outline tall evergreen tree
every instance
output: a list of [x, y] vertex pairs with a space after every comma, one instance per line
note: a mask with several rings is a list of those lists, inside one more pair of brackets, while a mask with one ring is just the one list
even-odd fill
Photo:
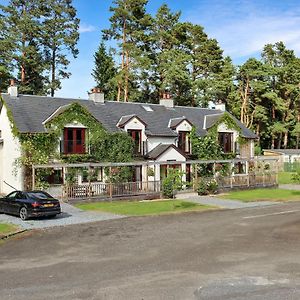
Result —
[[79, 20], [76, 16], [76, 10], [72, 4], [72, 0], [44, 0], [43, 7], [45, 10], [45, 16], [42, 23], [43, 27], [42, 30], [42, 43], [44, 47], [44, 53], [50, 74], [49, 83], [50, 81], [49, 87], [51, 96], [53, 97], [56, 89], [61, 88], [61, 79], [69, 78], [70, 74], [67, 70], [67, 68], [70, 62], [67, 57], [71, 53], [75, 59], [78, 54], [78, 50], [76, 46], [79, 38]]
[[98, 88], [99, 88], [106, 94], [109, 99], [115, 99], [116, 95], [116, 85], [115, 81], [116, 71], [115, 64], [113, 58], [110, 53], [107, 52], [105, 46], [104, 42], [102, 41], [98, 49], [94, 55], [94, 60], [95, 66], [92, 72], [92, 76], [93, 76]]
[[[42, 7], [42, 0], [36, 0], [28, 1], [22, 0], [11, 0], [8, 6], [0, 5], [1, 16], [0, 27], [0, 35], [1, 65], [8, 66], [12, 71], [16, 70], [19, 75], [21, 85], [25, 90], [30, 89], [28, 86], [28, 74], [32, 64], [39, 59], [41, 51], [41, 46], [39, 42], [41, 38], [40, 34], [41, 30], [41, 25], [39, 21], [40, 16], [44, 14]], [[40, 68], [43, 69], [43, 61], [39, 60]], [[39, 93], [41, 90], [30, 90], [34, 93]]]
[[117, 77], [118, 86], [117, 101], [120, 101], [122, 96], [125, 102], [129, 101], [130, 88], [134, 79], [134, 74], [133, 70], [137, 69], [140, 62], [143, 58], [143, 42], [145, 31], [149, 25], [150, 17], [146, 12], [146, 5], [149, 0], [114, 0], [113, 2], [114, 6], [110, 6], [110, 10], [113, 14], [110, 19], [111, 24], [109, 29], [103, 31], [105, 39], [112, 39], [117, 40], [121, 58], [121, 63]]

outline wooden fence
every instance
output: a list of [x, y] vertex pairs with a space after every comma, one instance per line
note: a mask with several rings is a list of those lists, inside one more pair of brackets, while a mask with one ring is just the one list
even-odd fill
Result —
[[161, 190], [160, 181], [150, 181], [146, 182], [137, 182], [115, 183], [97, 183], [74, 185], [63, 185], [63, 198], [72, 199], [80, 199], [97, 197], [99, 199], [112, 198], [128, 196], [135, 196], [153, 193], [160, 193]]

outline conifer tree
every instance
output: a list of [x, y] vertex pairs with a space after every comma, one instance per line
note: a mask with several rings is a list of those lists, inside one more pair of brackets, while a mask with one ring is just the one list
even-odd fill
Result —
[[72, 5], [72, 0], [45, 0], [43, 6], [45, 12], [45, 16], [42, 23], [43, 27], [42, 38], [43, 38], [42, 43], [44, 47], [44, 53], [50, 75], [49, 82], [50, 95], [53, 97], [56, 89], [61, 88], [61, 80], [67, 78], [71, 75], [67, 70], [69, 63], [68, 54], [71, 54], [75, 59], [79, 52], [76, 46], [79, 38], [79, 20], [76, 16], [76, 10]]
[[94, 55], [94, 60], [95, 66], [92, 72], [92, 76], [93, 76], [98, 88], [99, 88], [106, 94], [109, 99], [115, 99], [116, 95], [116, 86], [115, 81], [116, 71], [115, 64], [113, 58], [110, 53], [107, 53], [104, 42], [102, 41], [98, 49]]
[[114, 0], [110, 10], [113, 14], [110, 20], [111, 25], [109, 29], [103, 31], [105, 39], [112, 39], [117, 41], [121, 58], [121, 64], [116, 78], [118, 85], [117, 101], [120, 101], [122, 96], [124, 101], [125, 102], [129, 101], [130, 87], [133, 86], [134, 76], [133, 70], [137, 69], [140, 62], [143, 58], [143, 42], [145, 31], [149, 25], [150, 17], [146, 12], [145, 8], [148, 0]]

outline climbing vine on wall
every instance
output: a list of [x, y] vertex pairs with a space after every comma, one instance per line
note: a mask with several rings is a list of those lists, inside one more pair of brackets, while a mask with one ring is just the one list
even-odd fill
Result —
[[208, 132], [206, 136], [202, 137], [197, 136], [195, 128], [193, 126], [190, 136], [192, 147], [192, 152], [194, 156], [198, 159], [206, 160], [213, 159], [227, 159], [235, 157], [235, 154], [224, 154], [220, 145], [218, 141], [218, 128], [220, 124], [225, 124], [228, 129], [234, 130], [239, 133], [239, 137], [238, 141], [240, 144], [246, 141], [241, 135], [241, 128], [237, 125], [235, 121], [229, 114], [225, 112], [222, 116], [212, 127], [208, 129]]
[[[45, 164], [50, 162], [54, 159], [72, 163], [79, 162], [96, 161], [101, 162], [105, 161], [118, 162], [126, 162], [132, 160], [133, 154], [133, 140], [125, 133], [111, 133], [107, 132], [94, 116], [85, 108], [78, 103], [71, 103], [68, 108], [60, 114], [51, 119], [45, 126], [47, 132], [41, 133], [33, 133], [27, 134], [19, 132], [13, 121], [13, 117], [9, 109], [7, 111], [8, 117], [11, 121], [13, 134], [18, 137], [20, 142], [22, 155], [16, 162], [17, 167], [24, 166], [25, 185], [28, 190], [32, 186], [31, 178], [32, 172], [31, 168], [33, 164]], [[60, 155], [59, 148], [59, 140], [63, 133], [64, 127], [68, 124], [77, 124], [79, 123], [88, 128], [89, 134], [89, 138], [90, 154], [82, 154]]]

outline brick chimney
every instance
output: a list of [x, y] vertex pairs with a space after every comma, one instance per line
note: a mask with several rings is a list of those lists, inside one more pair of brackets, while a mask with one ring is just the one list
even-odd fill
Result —
[[166, 91], [161, 94], [160, 103], [160, 105], [162, 105], [168, 108], [173, 108], [174, 106], [174, 101], [170, 93], [171, 92]]
[[16, 86], [15, 81], [16, 80], [12, 79], [11, 78], [10, 85], [8, 88], [8, 94], [12, 97], [18, 97], [18, 87]]
[[105, 101], [104, 97], [104, 93], [102, 92], [100, 88], [94, 87], [89, 94], [89, 100], [94, 101], [96, 103], [104, 103]]

